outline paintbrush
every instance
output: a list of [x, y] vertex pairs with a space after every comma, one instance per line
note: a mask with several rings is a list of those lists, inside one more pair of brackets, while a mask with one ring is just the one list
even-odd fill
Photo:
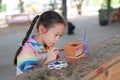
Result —
[[[57, 49], [54, 51], [58, 51], [57, 50], [61, 52], [62, 51], [64, 51], [64, 49]], [[38, 52], [38, 54], [48, 53], [46, 52], [48, 51], [44, 51], [42, 52]]]

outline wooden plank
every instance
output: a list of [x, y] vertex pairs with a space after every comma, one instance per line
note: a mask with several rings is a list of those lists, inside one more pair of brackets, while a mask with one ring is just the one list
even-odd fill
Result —
[[119, 69], [120, 65], [120, 56], [118, 56], [116, 57], [110, 61], [102, 65], [95, 70], [91, 72], [91, 73], [81, 79], [84, 80], [120, 80], [120, 67]]
[[92, 80], [120, 80], [120, 67], [119, 69], [120, 65], [120, 62], [114, 65], [108, 69], [106, 70], [101, 74]]

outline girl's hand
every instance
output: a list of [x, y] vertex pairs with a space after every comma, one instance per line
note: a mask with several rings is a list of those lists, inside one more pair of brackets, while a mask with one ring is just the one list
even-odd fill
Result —
[[54, 47], [52, 47], [46, 51], [48, 52], [47, 57], [47, 58], [44, 64], [46, 64], [50, 62], [55, 60], [57, 56], [60, 52], [58, 48]]

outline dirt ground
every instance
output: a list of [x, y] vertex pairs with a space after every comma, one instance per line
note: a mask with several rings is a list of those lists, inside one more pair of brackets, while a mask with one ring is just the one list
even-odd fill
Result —
[[120, 36], [119, 34], [117, 35], [112, 37], [96, 44], [92, 46], [89, 48], [89, 52], [86, 55], [86, 57], [76, 60], [72, 59], [67, 59], [65, 58], [61, 60], [65, 60], [68, 61], [69, 66], [60, 70], [50, 70], [46, 67], [48, 66], [41, 67], [32, 71], [31, 71], [28, 73], [27, 73], [14, 77], [11, 79], [9, 80], [19, 80], [17, 79], [22, 80], [83, 80], [81, 79], [92, 71], [99, 67], [101, 65], [107, 62], [108, 61], [109, 61], [118, 55], [120, 55]]

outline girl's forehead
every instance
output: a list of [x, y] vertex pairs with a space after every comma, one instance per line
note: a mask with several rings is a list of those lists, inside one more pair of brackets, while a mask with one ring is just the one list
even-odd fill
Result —
[[57, 31], [58, 31], [62, 30], [62, 32], [65, 28], [64, 24], [60, 23], [58, 24], [51, 25], [53, 26], [49, 29], [51, 29]]

